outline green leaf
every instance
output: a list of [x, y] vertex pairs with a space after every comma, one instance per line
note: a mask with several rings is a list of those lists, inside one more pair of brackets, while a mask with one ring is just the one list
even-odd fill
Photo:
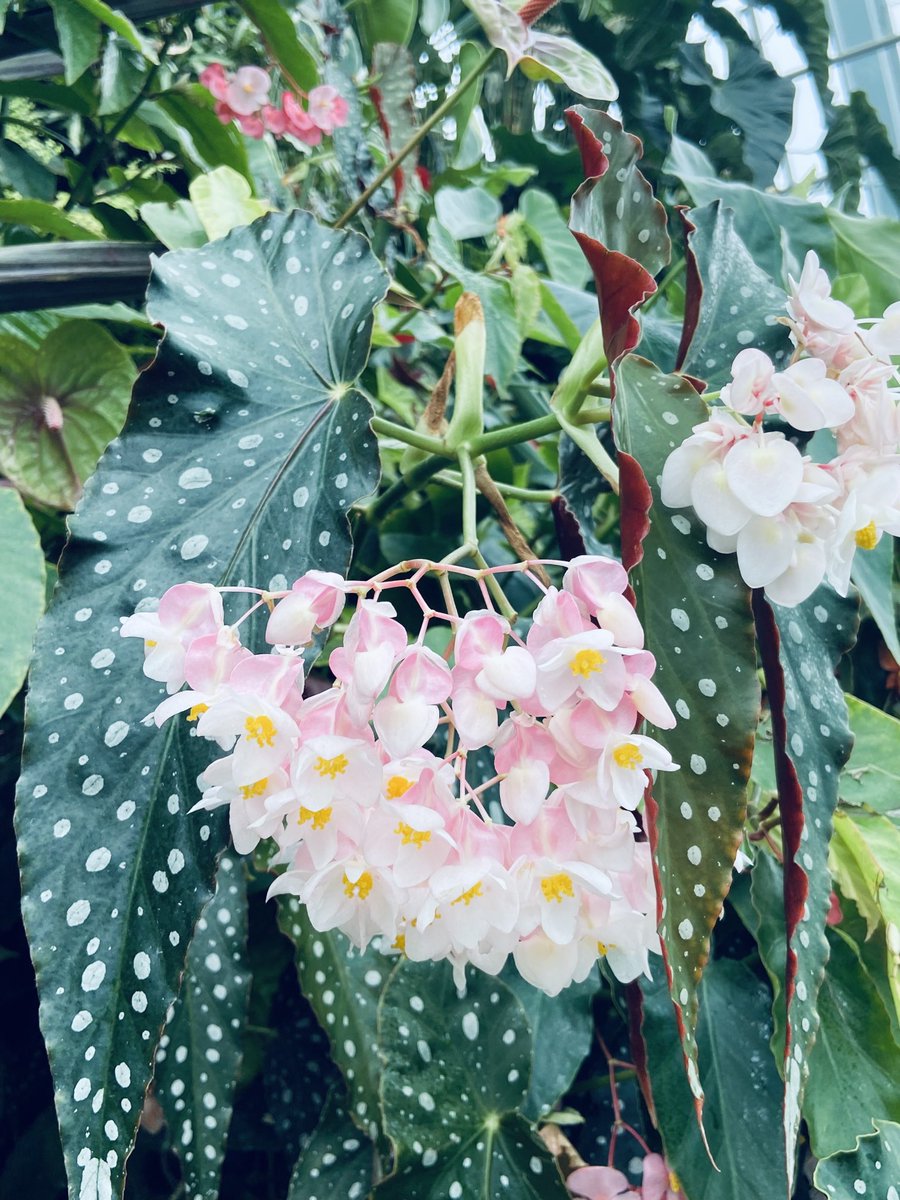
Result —
[[873, 1119], [900, 1120], [900, 1090], [896, 1087], [900, 1072], [900, 1048], [894, 1040], [889, 1015], [854, 946], [837, 931], [829, 930], [830, 958], [818, 998], [820, 1028], [809, 1058], [809, 1075], [803, 1107], [812, 1151], [819, 1159], [840, 1151], [852, 1150], [857, 1137], [870, 1133]]
[[4, 138], [0, 142], [0, 173], [7, 184], [24, 197], [30, 197], [45, 202], [51, 202], [56, 193], [56, 180], [54, 174], [17, 143]]
[[35, 629], [44, 609], [45, 573], [44, 559], [39, 537], [18, 493], [10, 487], [0, 487], [0, 577], [3, 581], [5, 596], [4, 617], [0, 630], [0, 717], [5, 711], [23, 683], [29, 666]]
[[531, 1029], [533, 1056], [529, 1090], [520, 1110], [529, 1120], [537, 1121], [551, 1111], [569, 1088], [591, 1048], [594, 1036], [593, 1000], [599, 989], [596, 970], [582, 983], [571, 984], [555, 997], [549, 997], [542, 991], [529, 985], [516, 970], [510, 969], [502, 976], [523, 1007]]
[[[483, 85], [483, 76], [479, 76], [476, 82], [472, 85], [460, 96], [453, 109], [453, 117], [456, 122], [457, 143], [461, 152], [466, 133], [475, 107], [480, 102]], [[482, 45], [469, 41], [462, 43], [458, 58], [458, 63], [462, 78], [466, 78], [477, 69], [485, 53]]]
[[[208, 239], [206, 231], [202, 225], [195, 206], [191, 201], [180, 199], [171, 204], [159, 202], [149, 202], [141, 205], [139, 211], [141, 218], [159, 240], [170, 249], [198, 248], [204, 245]], [[198, 180], [205, 178], [198, 175]]]
[[0, 200], [0, 222], [23, 225], [34, 229], [40, 233], [49, 233], [57, 237], [73, 241], [102, 240], [93, 229], [74, 220], [53, 205], [36, 199]]
[[354, 6], [354, 15], [361, 39], [370, 52], [378, 42], [407, 45], [415, 28], [418, 11], [418, 0], [359, 0]]
[[221, 166], [210, 172], [194, 179], [189, 186], [190, 199], [210, 241], [224, 236], [236, 227], [249, 224], [269, 210], [268, 204], [253, 197], [250, 185], [244, 176], [227, 166]]
[[98, 115], [108, 115], [122, 112], [137, 96], [146, 78], [143, 59], [133, 51], [125, 40], [114, 33], [109, 33], [103, 55], [100, 73], [100, 104], [98, 110]]
[[789, 1170], [793, 1181], [796, 1143], [805, 1088], [810, 1069], [810, 1054], [819, 1026], [817, 999], [829, 954], [825, 931], [831, 893], [828, 853], [841, 769], [849, 756], [851, 741], [846, 704], [835, 673], [842, 656], [854, 642], [857, 626], [857, 599], [841, 599], [828, 586], [821, 586], [806, 602], [791, 609], [767, 603], [758, 592], [754, 596], [758, 635], [772, 717], [785, 866], [785, 915], [787, 936], [785, 1082], [784, 1126]]
[[620, 452], [623, 562], [630, 568], [638, 612], [658, 663], [655, 679], [679, 721], [673, 730], [652, 730], [682, 769], [658, 775], [648, 807], [649, 828], [663, 916], [660, 930], [670, 976], [670, 991], [682, 1024], [682, 1041], [691, 1088], [699, 1107], [702, 1102], [695, 1035], [699, 1001], [698, 984], [709, 954], [710, 937], [730, 886], [732, 867], [741, 841], [747, 805], [746, 791], [760, 702], [755, 643], [748, 594], [733, 556], [720, 556], [707, 547], [704, 527], [691, 514], [673, 513], [661, 505], [658, 482], [666, 457], [706, 415], [706, 407], [685, 379], [663, 375], [647, 361], [632, 355], [620, 360], [613, 416], [616, 444]]
[[371, 1190], [374, 1160], [373, 1146], [353, 1125], [336, 1093], [332, 1092], [327, 1101], [319, 1123], [303, 1150], [293, 1170], [286, 1200], [309, 1200], [314, 1195], [320, 1200], [354, 1200], [368, 1195]]
[[338, 931], [320, 935], [311, 925], [304, 909], [295, 896], [279, 897], [279, 925], [295, 945], [298, 976], [301, 988], [331, 1042], [333, 1059], [346, 1078], [350, 1092], [350, 1116], [374, 1141], [378, 1135], [381, 1064], [373, 1049], [376, 1033], [377, 1006], [392, 963], [372, 945], [362, 954]]
[[698, 1029], [702, 1084], [706, 1095], [705, 1122], [711, 1152], [719, 1171], [713, 1170], [693, 1117], [691, 1095], [677, 1056], [671, 1052], [677, 1038], [675, 1021], [663, 983], [643, 984], [643, 1031], [647, 1052], [647, 1069], [667, 1162], [690, 1200], [774, 1200], [788, 1194], [784, 1148], [779, 1119], [781, 1084], [768, 1044], [771, 1031], [769, 990], [744, 963], [720, 958], [708, 965], [699, 987], [701, 1011]]
[[60, 48], [65, 64], [65, 79], [67, 84], [72, 84], [99, 58], [101, 49], [101, 31], [99, 25], [81, 5], [70, 0], [50, 0]]
[[896, 660], [900, 662], [900, 638], [894, 601], [893, 588], [894, 562], [894, 538], [884, 535], [872, 550], [859, 552], [853, 557], [852, 578], [879, 629], [889, 650]]
[[590, 269], [569, 228], [555, 200], [549, 193], [537, 188], [529, 188], [520, 196], [518, 208], [525, 221], [529, 235], [538, 247], [551, 278], [576, 287], [583, 287], [590, 275]]
[[753, 44], [747, 41], [739, 43], [729, 38], [725, 43], [728, 54], [728, 72], [725, 78], [715, 77], [706, 62], [703, 46], [699, 43], [683, 43], [679, 49], [680, 58], [687, 64], [683, 79], [688, 84], [708, 88], [711, 107], [739, 128], [742, 140], [743, 157], [757, 187], [770, 186], [785, 152], [785, 145], [791, 133], [794, 96], [793, 82], [776, 74], [769, 62]]
[[702, 287], [697, 324], [689, 347], [678, 368], [706, 380], [711, 388], [717, 390], [730, 380], [732, 362], [737, 353], [751, 344], [769, 354], [779, 366], [787, 364], [792, 348], [786, 327], [772, 320], [785, 312], [787, 296], [755, 263], [734, 227], [734, 214], [718, 200], [705, 207], [689, 211], [687, 221], [695, 228], [688, 236], [688, 244], [697, 266]]
[[281, 0], [240, 0], [240, 6], [260, 32], [269, 54], [276, 62], [292, 89], [308, 92], [319, 82], [316, 59], [311, 51], [300, 38], [291, 15], [282, 5]]
[[222, 165], [229, 166], [253, 183], [244, 139], [234, 124], [223, 125], [213, 111], [210, 94], [197, 83], [177, 90], [171, 90], [154, 100], [140, 106], [139, 115], [177, 145], [185, 157], [190, 172], [194, 175], [210, 171]]
[[497, 223], [502, 214], [502, 207], [499, 200], [479, 186], [459, 188], [444, 185], [435, 195], [435, 210], [438, 221], [455, 240], [483, 237], [496, 233]]
[[128, 353], [99, 323], [66, 321], [51, 331], [36, 350], [15, 338], [0, 337], [0, 468], [19, 488], [39, 502], [55, 508], [72, 509], [80, 496], [83, 482], [93, 470], [101, 453], [122, 428], [136, 372]]
[[[185, 577], [227, 585], [249, 578], [269, 587], [310, 568], [344, 571], [349, 557], [348, 507], [375, 487], [378, 471], [375, 440], [368, 431], [369, 407], [352, 385], [366, 361], [374, 306], [386, 292], [387, 278], [362, 237], [318, 226], [307, 212], [271, 215], [201, 250], [171, 252], [157, 261], [147, 311], [166, 331], [153, 367], [141, 376], [128, 425], [101, 462], [70, 525], [72, 542], [63, 557], [56, 598], [41, 628], [31, 679], [24, 765], [17, 805], [25, 919], [41, 993], [42, 1028], [50, 1056], [70, 1185], [76, 1194], [112, 1177], [118, 1191], [149, 1076], [155, 1040], [177, 989], [193, 927], [209, 892], [224, 831], [221, 820], [186, 813], [197, 797], [196, 778], [212, 752], [188, 736], [184, 721], [157, 732], [140, 722], [161, 697], [161, 688], [140, 673], [140, 649], [115, 637], [120, 616]], [[148, 979], [136, 981], [131, 964], [139, 952], [152, 960]], [[113, 1073], [120, 1062], [129, 1067], [131, 1083], [123, 1088]]]
[[868, 1196], [875, 1200], [898, 1200], [897, 1180], [900, 1180], [900, 1123], [874, 1120], [875, 1132], [858, 1138], [853, 1152], [839, 1154], [817, 1163], [814, 1176], [815, 1186], [833, 1200], [848, 1200], [861, 1195]]
[[[132, 22], [120, 10], [112, 8], [102, 0], [74, 0], [82, 9], [99, 22], [118, 34], [136, 50], [151, 61], [156, 61], [155, 54], [138, 32]], [[70, 6], [73, 0], [68, 0]]]
[[842, 802], [866, 807], [876, 812], [895, 817], [900, 815], [900, 721], [848, 694], [846, 698], [854, 741], [852, 753], [840, 779], [840, 794]]
[[752, 869], [750, 879], [750, 897], [755, 920], [754, 932], [758, 945], [760, 957], [769, 977], [773, 991], [772, 1013], [773, 1017], [772, 1052], [779, 1070], [783, 1071], [786, 1019], [786, 1007], [783, 999], [786, 970], [787, 939], [785, 917], [783, 869], [772, 855], [760, 849]]
[[523, 1006], [503, 982], [477, 971], [468, 971], [465, 997], [458, 996], [448, 963], [419, 963], [402, 960], [387, 984], [379, 1011], [378, 1046], [385, 1063], [382, 1094], [385, 1127], [396, 1148], [395, 1172], [375, 1193], [386, 1200], [492, 1200], [509, 1194], [519, 1200], [565, 1200], [568, 1194], [554, 1163], [519, 1111], [528, 1095], [533, 1037]]
[[155, 1066], [156, 1095], [166, 1115], [174, 1147], [181, 1160], [187, 1196], [217, 1196], [236, 1083], [242, 1056], [242, 1042], [251, 980], [246, 955], [247, 929], [247, 890], [243, 864], [236, 855], [227, 852], [219, 861], [214, 894], [203, 910], [187, 955], [184, 981], [156, 1053]]
[[900, 883], [900, 828], [887, 817], [858, 810], [841, 809], [835, 815], [835, 829], [831, 849], [832, 870], [842, 894], [854, 900], [866, 922], [866, 937], [870, 937], [880, 924], [885, 928], [885, 973], [897, 1016], [900, 1018]]
[[[416, 70], [412, 55], [404, 46], [380, 42], [375, 45], [372, 57], [372, 79], [370, 94], [377, 111], [385, 142], [387, 157], [393, 157], [414, 138], [418, 127], [418, 111], [415, 104]], [[394, 171], [391, 178], [396, 206], [401, 206], [407, 193], [407, 181], [413, 177], [418, 161], [418, 147], [415, 147]]]

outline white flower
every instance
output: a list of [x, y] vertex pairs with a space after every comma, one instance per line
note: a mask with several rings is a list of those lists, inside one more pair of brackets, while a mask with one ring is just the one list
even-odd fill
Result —
[[803, 431], [811, 431], [823, 428], [834, 428], [852, 419], [855, 410], [852, 397], [838, 381], [828, 377], [826, 364], [818, 358], [807, 358], [794, 363], [773, 377], [778, 394], [777, 408], [793, 428]]

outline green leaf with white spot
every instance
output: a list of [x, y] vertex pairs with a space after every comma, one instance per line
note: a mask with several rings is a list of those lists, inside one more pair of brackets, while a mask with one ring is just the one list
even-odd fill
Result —
[[661, 504], [658, 481], [666, 458], [706, 416], [706, 406], [684, 378], [664, 375], [645, 359], [630, 355], [619, 362], [613, 417], [621, 474], [623, 563], [630, 568], [637, 609], [658, 665], [654, 679], [677, 717], [675, 729], [650, 731], [670, 752], [681, 770], [658, 773], [647, 808], [661, 910], [660, 929], [692, 1092], [700, 1108], [702, 1093], [697, 1064], [698, 983], [709, 955], [710, 936], [731, 883], [732, 867], [741, 841], [747, 806], [746, 792], [760, 702], [750, 598], [734, 557], [715, 554], [706, 544], [705, 528], [690, 512], [672, 512]]
[[790, 609], [767, 603], [759, 592], [754, 596], [759, 642], [771, 711], [785, 864], [784, 900], [787, 942], [785, 977], [786, 1011], [784, 1129], [790, 1176], [793, 1183], [796, 1145], [812, 1049], [820, 1022], [817, 1000], [829, 952], [824, 930], [832, 896], [828, 857], [841, 770], [849, 755], [851, 740], [846, 703], [834, 672], [855, 638], [858, 620], [856, 597], [842, 599], [824, 585], [802, 604]]
[[832, 1200], [852, 1200], [857, 1196], [865, 1196], [870, 1200], [900, 1200], [900, 1123], [875, 1120], [875, 1132], [858, 1138], [853, 1152], [837, 1154], [821, 1161], [815, 1167], [814, 1184]]
[[393, 962], [371, 944], [363, 953], [354, 948], [346, 937], [338, 931], [322, 934], [313, 928], [300, 901], [294, 896], [279, 896], [279, 926], [295, 945], [298, 976], [301, 988], [331, 1042], [332, 1057], [346, 1079], [350, 1097], [348, 1108], [353, 1121], [374, 1140], [379, 1136], [379, 1090], [381, 1079], [381, 1063], [374, 1051], [378, 1003]]
[[309, 1200], [314, 1195], [320, 1200], [355, 1200], [369, 1195], [372, 1185], [374, 1150], [372, 1143], [353, 1125], [337, 1092], [332, 1092], [327, 1101], [319, 1123], [303, 1150], [293, 1170], [286, 1200]]
[[853, 557], [852, 578], [881, 633], [889, 650], [896, 660], [900, 662], [900, 635], [894, 598], [894, 572], [895, 542], [892, 536], [883, 536], [872, 550], [859, 552]]
[[83, 482], [95, 467], [101, 453], [122, 428], [136, 373], [129, 353], [100, 325], [86, 320], [65, 321], [49, 332], [37, 349], [10, 335], [0, 337], [0, 470], [27, 495], [48, 507], [73, 509], [81, 493]]
[[[348, 507], [375, 487], [378, 476], [377, 446], [368, 428], [370, 407], [352, 385], [366, 362], [374, 308], [384, 295], [388, 279], [361, 236], [320, 227], [307, 212], [270, 215], [201, 250], [173, 251], [156, 262], [148, 314], [166, 330], [154, 365], [141, 376], [125, 430], [106, 452], [73, 517], [55, 598], [39, 632], [30, 688], [24, 763], [17, 804], [24, 915], [41, 994], [42, 1027], [50, 1058], [70, 1186], [87, 1199], [119, 1192], [159, 1032], [179, 986], [188, 944], [213, 880], [216, 857], [227, 837], [219, 814], [186, 815], [197, 797], [196, 778], [216, 750], [190, 737], [184, 720], [157, 731], [140, 723], [164, 693], [141, 673], [141, 647], [118, 639], [119, 619], [185, 578], [227, 586], [249, 579], [263, 586], [280, 586], [311, 568], [345, 571], [349, 556]], [[131, 965], [140, 952], [151, 960], [147, 979], [136, 980]], [[122, 1090], [112, 1072], [120, 1062], [129, 1067], [131, 1084]]]
[[242, 1055], [242, 1044], [251, 979], [246, 957], [247, 925], [247, 891], [243, 865], [236, 855], [226, 852], [219, 861], [214, 894], [202, 911], [188, 952], [182, 989], [171, 1011], [155, 1060], [155, 1093], [165, 1113], [173, 1144], [181, 1161], [187, 1197], [217, 1197], [232, 1109], [234, 1092]]
[[643, 983], [643, 1034], [654, 1103], [667, 1161], [689, 1200], [779, 1200], [787, 1194], [787, 1181], [779, 1115], [781, 1084], [768, 1044], [771, 1032], [769, 988], [744, 963], [718, 958], [707, 967], [699, 987], [701, 1005], [698, 1029], [702, 1083], [706, 1096], [704, 1116], [710, 1149], [719, 1170], [713, 1169], [694, 1119], [691, 1093], [673, 1048], [678, 1033], [663, 982]]
[[32, 521], [18, 493], [10, 487], [0, 487], [0, 577], [3, 581], [5, 596], [3, 621], [0, 625], [0, 717], [21, 688], [29, 666], [35, 629], [44, 609], [45, 597], [45, 564], [39, 537]]
[[458, 995], [448, 963], [419, 963], [402, 961], [388, 982], [379, 1010], [378, 1047], [384, 1062], [382, 1097], [385, 1127], [396, 1149], [395, 1173], [375, 1191], [379, 1200], [518, 1200], [566, 1200], [567, 1192], [555, 1164], [520, 1112], [528, 1094], [533, 1054], [532, 1031], [523, 1006], [503, 981], [473, 970], [467, 971], [465, 996]]

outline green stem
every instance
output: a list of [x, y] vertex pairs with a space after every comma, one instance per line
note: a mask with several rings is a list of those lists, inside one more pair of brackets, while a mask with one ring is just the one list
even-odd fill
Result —
[[560, 412], [558, 421], [561, 427], [596, 467], [599, 472], [610, 484], [615, 494], [619, 493], [619, 474], [617, 466], [604, 448], [593, 430], [577, 424]]
[[602, 398], [609, 398], [611, 395], [611, 385], [609, 379], [597, 379], [587, 389], [587, 395]]
[[69, 210], [81, 202], [87, 192], [91, 190], [94, 171], [101, 165], [108, 153], [109, 146], [148, 96], [155, 82], [169, 47], [184, 26], [185, 18], [176, 22], [163, 38], [158, 55], [158, 62], [152, 65], [140, 88], [130, 103], [107, 130], [99, 138], [90, 157], [64, 206], [64, 210]]
[[549, 413], [544, 416], [525, 422], [487, 432], [471, 440], [469, 449], [473, 457], [524, 442], [534, 440], [559, 430], [561, 423], [557, 413]]
[[368, 202], [379, 189], [391, 176], [397, 168], [416, 148], [428, 134], [452, 109], [460, 98], [478, 79], [487, 69], [499, 52], [496, 48], [492, 48], [470, 73], [461, 80], [456, 90], [442, 102], [406, 143], [383, 168], [368, 186], [336, 221], [333, 228], [339, 229], [348, 223]]
[[393, 484], [365, 511], [367, 520], [372, 523], [376, 523], [392, 510], [395, 505], [400, 503], [407, 493], [413, 492], [427, 484], [434, 475], [446, 466], [446, 459], [438, 456], [433, 456], [419, 463]]
[[477, 504], [477, 487], [475, 478], [474, 465], [470, 453], [460, 446], [457, 456], [459, 463], [462, 480], [463, 504], [462, 524], [463, 542], [475, 549], [478, 545], [476, 508]]
[[378, 435], [391, 438], [431, 454], [451, 459], [457, 457], [454, 453], [446, 448], [440, 440], [389, 420], [378, 417], [373, 417], [370, 422], [372, 430]]
[[[502, 615], [506, 617], [512, 625], [515, 621], [518, 614], [505, 595], [497, 579], [493, 574], [487, 573], [485, 577], [485, 582]], [[490, 568], [479, 548], [475, 546], [472, 557], [476, 564], [482, 571], [489, 572]]]
[[660, 282], [657, 288], [648, 298], [642, 306], [642, 311], [646, 311], [651, 308], [657, 302], [673, 279], [679, 275], [685, 266], [685, 258], [679, 257], [670, 267]]
[[609, 406], [581, 409], [575, 419], [575, 423], [581, 425], [594, 425], [603, 422], [609, 421], [611, 413]]
[[[559, 493], [555, 490], [545, 489], [546, 490], [524, 488], [501, 482], [494, 481], [496, 488], [503, 496], [518, 500], [539, 503], [549, 503], [558, 498]], [[461, 491], [463, 485], [462, 476], [457, 472], [449, 469], [437, 472], [433, 477], [434, 481]]]
[[444, 286], [444, 280], [442, 279], [434, 285], [417, 305], [408, 309], [386, 332], [394, 336], [402, 330], [421, 312], [426, 312], [428, 308], [440, 293]]

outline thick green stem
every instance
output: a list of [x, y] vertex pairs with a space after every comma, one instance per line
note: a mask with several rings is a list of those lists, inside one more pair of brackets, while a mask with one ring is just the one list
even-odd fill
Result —
[[378, 417], [373, 417], [370, 423], [373, 431], [378, 435], [388, 437], [431, 454], [451, 459], [456, 457], [455, 453], [447, 449], [441, 440], [408, 428], [392, 421]]
[[593, 429], [577, 424], [561, 413], [559, 417], [560, 426], [607, 480], [617, 495], [619, 491], [619, 475], [618, 468], [597, 437]]
[[368, 202], [379, 189], [391, 176], [397, 168], [416, 148], [432, 129], [448, 115], [462, 95], [469, 90], [487, 69], [499, 52], [496, 48], [492, 48], [470, 73], [461, 80], [456, 90], [443, 101], [413, 135], [376, 176], [368, 186], [336, 221], [334, 227], [339, 230], [350, 221]]
[[[531, 489], [500, 482], [494, 481], [494, 485], [499, 493], [507, 498], [536, 503], [550, 503], [558, 498], [559, 493], [551, 489]], [[448, 469], [437, 472], [433, 477], [434, 481], [461, 491], [463, 485], [462, 478], [458, 472]]]
[[468, 451], [461, 447], [457, 453], [462, 481], [463, 500], [462, 529], [464, 543], [476, 550], [478, 545], [476, 508], [477, 504], [477, 488], [472, 458]]
[[469, 445], [470, 452], [475, 456], [543, 437], [560, 429], [560, 422], [556, 413], [549, 413], [543, 416], [532, 420], [490, 431], [472, 440]]

